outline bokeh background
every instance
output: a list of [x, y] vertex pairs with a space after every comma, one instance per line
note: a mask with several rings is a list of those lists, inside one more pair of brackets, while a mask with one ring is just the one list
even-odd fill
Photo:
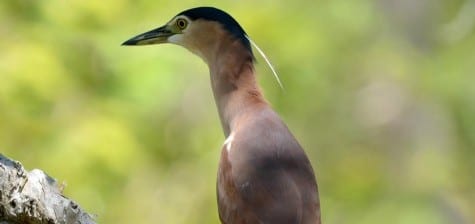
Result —
[[224, 139], [210, 89], [207, 66], [197, 57], [177, 46], [121, 47], [120, 43], [135, 35], [161, 25], [182, 10], [201, 5], [211, 5], [224, 9], [234, 16], [267, 54], [280, 74], [286, 90], [281, 91], [261, 57], [257, 65], [258, 77], [266, 96], [283, 118], [309, 154], [319, 181], [323, 219], [326, 224], [430, 224], [475, 224], [475, 0], [333, 0], [201, 1], [184, 1], [116, 0], [112, 1], [80, 0], [60, 1], [2, 0], [0, 6], [0, 153], [20, 161], [29, 169], [40, 168], [67, 185], [65, 194], [79, 203], [89, 212], [96, 214], [99, 223], [219, 223], [215, 199], [215, 179], [220, 148]]

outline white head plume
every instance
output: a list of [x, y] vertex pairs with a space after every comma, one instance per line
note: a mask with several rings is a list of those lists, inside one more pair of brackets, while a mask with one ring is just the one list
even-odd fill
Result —
[[258, 46], [249, 36], [245, 35], [246, 37], [250, 42], [257, 50], [264, 59], [265, 60], [267, 64], [270, 68], [273, 73], [273, 74], [281, 89], [283, 89], [283, 86], [273, 66], [264, 53]]

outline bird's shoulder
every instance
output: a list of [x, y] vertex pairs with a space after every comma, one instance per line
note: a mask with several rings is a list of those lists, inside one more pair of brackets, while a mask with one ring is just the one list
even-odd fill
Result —
[[[265, 116], [261, 119], [254, 119], [246, 125], [243, 132], [237, 131], [231, 134], [227, 141], [223, 149], [222, 158], [226, 165], [221, 168], [227, 170], [217, 184], [228, 184], [226, 188], [222, 188], [219, 192], [219, 197], [221, 210], [220, 214], [224, 217], [234, 217], [233, 214], [244, 213], [249, 214], [245, 217], [254, 217], [265, 223], [306, 223], [298, 220], [305, 220], [309, 217], [316, 217], [318, 202], [317, 186], [313, 170], [305, 152], [280, 118], [274, 118], [270, 116]], [[235, 197], [239, 202], [236, 208], [230, 207], [226, 200], [231, 197]]]
[[227, 139], [228, 144], [225, 144], [224, 150], [228, 150], [227, 157], [233, 168], [240, 171], [238, 173], [246, 175], [260, 175], [260, 173], [268, 174], [270, 172], [283, 172], [287, 175], [305, 175], [313, 179], [313, 171], [308, 158], [304, 150], [279, 116], [272, 110], [261, 112], [260, 116], [253, 116], [254, 118], [242, 126]]
[[257, 112], [252, 117], [239, 124], [239, 128], [231, 133], [231, 136], [236, 153], [240, 154], [244, 156], [248, 154], [254, 158], [267, 157], [274, 157], [279, 158], [282, 152], [290, 155], [297, 154], [304, 154], [303, 150], [301, 146], [277, 113], [270, 109]]

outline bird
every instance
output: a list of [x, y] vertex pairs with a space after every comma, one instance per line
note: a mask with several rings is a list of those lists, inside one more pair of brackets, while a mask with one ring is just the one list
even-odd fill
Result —
[[221, 151], [218, 167], [216, 187], [219, 218], [222, 224], [321, 224], [320, 202], [316, 178], [311, 164], [304, 150], [283, 121], [266, 100], [256, 80], [255, 64], [256, 60], [252, 50], [252, 42], [242, 27], [231, 15], [217, 8], [204, 6], [188, 9], [179, 13], [164, 25], [138, 35], [126, 41], [121, 45], [131, 46], [169, 43], [181, 46], [202, 58], [209, 68], [212, 90], [225, 138]]

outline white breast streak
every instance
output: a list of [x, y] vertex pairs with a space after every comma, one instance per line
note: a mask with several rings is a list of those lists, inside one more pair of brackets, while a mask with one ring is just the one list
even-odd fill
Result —
[[224, 146], [225, 146], [228, 152], [230, 152], [232, 144], [232, 142], [234, 138], [234, 133], [231, 133], [228, 137], [224, 142]]

